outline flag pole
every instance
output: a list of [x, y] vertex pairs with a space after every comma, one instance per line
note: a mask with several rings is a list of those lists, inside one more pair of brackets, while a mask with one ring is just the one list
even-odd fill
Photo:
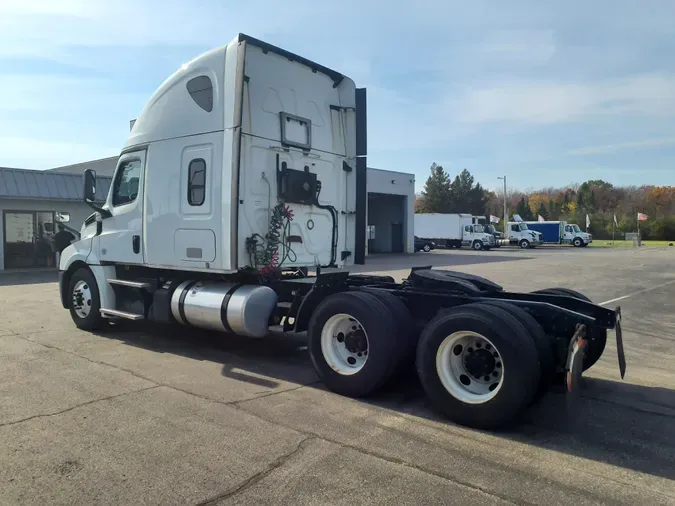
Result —
[[615, 231], [616, 217], [614, 214], [614, 219], [612, 223], [612, 229], [613, 227], [612, 234], [612, 246], [614, 249], [615, 237]]
[[637, 241], [637, 245], [639, 246], [641, 242], [640, 233], [640, 229], [639, 222], [640, 224], [639, 216], [639, 212], [636, 216], [637, 228], [637, 234], [638, 236]]

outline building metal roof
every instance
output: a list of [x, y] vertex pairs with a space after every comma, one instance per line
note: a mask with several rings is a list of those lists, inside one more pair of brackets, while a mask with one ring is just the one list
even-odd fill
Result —
[[94, 169], [97, 175], [97, 179], [104, 176], [112, 177], [116, 168], [119, 156], [109, 157], [85, 162], [49, 169], [47, 170], [52, 173], [60, 173], [79, 174], [83, 173], [85, 169], [90, 168]]
[[[63, 173], [46, 171], [6, 168], [0, 167], [0, 199], [6, 198], [11, 199], [30, 199], [68, 201], [83, 201], [83, 174]], [[112, 177], [97, 176], [97, 202], [105, 202], [111, 183]]]

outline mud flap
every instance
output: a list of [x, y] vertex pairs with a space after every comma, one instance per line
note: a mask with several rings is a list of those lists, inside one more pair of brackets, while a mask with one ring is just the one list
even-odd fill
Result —
[[618, 305], [615, 311], [617, 316], [616, 317], [615, 329], [617, 350], [618, 359], [621, 378], [624, 379], [625, 374], [626, 370], [626, 363], [625, 354], [622, 335], [621, 320], [621, 309]]
[[587, 346], [586, 333], [586, 326], [582, 324], [577, 324], [576, 330], [574, 335], [570, 342], [567, 359], [566, 366], [565, 384], [567, 392], [568, 398], [573, 401], [577, 399], [580, 395], [581, 380], [583, 369], [583, 363], [585, 356], [585, 351]]

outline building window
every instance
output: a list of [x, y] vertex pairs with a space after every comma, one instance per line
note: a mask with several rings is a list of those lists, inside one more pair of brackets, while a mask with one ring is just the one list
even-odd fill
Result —
[[199, 158], [191, 161], [188, 168], [188, 177], [187, 196], [189, 205], [194, 206], [201, 206], [205, 201], [205, 185], [206, 181], [205, 177], [206, 169], [206, 164], [204, 159]]
[[208, 76], [203, 75], [191, 79], [186, 83], [187, 90], [194, 101], [197, 105], [207, 112], [211, 112], [213, 108], [213, 88], [211, 80]]
[[118, 206], [128, 204], [134, 202], [137, 198], [141, 173], [141, 159], [133, 159], [124, 162], [119, 166], [116, 174], [113, 188], [112, 201], [113, 206]]

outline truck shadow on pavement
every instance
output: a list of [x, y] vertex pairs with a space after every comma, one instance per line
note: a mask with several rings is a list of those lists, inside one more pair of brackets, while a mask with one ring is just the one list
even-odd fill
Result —
[[[572, 406], [560, 387], [555, 387], [509, 428], [491, 433], [495, 436], [544, 449], [592, 460], [675, 481], [675, 390], [643, 386], [585, 376], [581, 398]], [[199, 330], [148, 325], [142, 327], [122, 325], [101, 336], [122, 341], [127, 345], [161, 353], [171, 353], [195, 360], [221, 363], [223, 376], [272, 390], [287, 382], [311, 388], [325, 390], [313, 370], [303, 336], [272, 336], [256, 340]], [[393, 380], [378, 394], [369, 399], [350, 400], [411, 417], [453, 426], [429, 404], [413, 369]]]

